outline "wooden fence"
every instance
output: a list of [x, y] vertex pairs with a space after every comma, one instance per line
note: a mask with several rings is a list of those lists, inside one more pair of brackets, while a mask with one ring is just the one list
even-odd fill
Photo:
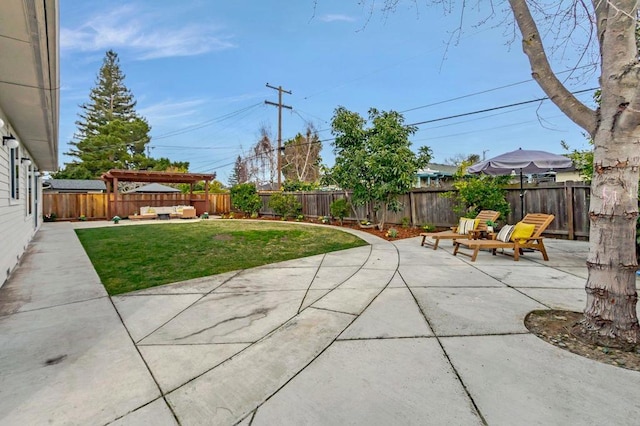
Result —
[[[554, 214], [555, 218], [544, 234], [571, 239], [587, 239], [589, 234], [589, 220], [588, 213], [590, 186], [581, 183], [565, 182], [537, 186], [525, 185], [524, 200], [525, 212], [538, 212]], [[401, 224], [404, 220], [415, 226], [429, 224], [439, 227], [447, 227], [456, 224], [458, 219], [453, 210], [454, 200], [443, 195], [449, 190], [427, 188], [415, 189], [399, 198], [403, 207], [400, 212], [387, 212], [387, 224]], [[302, 205], [303, 214], [310, 217], [329, 216], [331, 204], [334, 200], [345, 197], [343, 192], [316, 192], [294, 193]], [[507, 200], [511, 207], [511, 213], [506, 219], [506, 223], [514, 224], [521, 219], [520, 194], [520, 187], [509, 187], [507, 191]], [[268, 206], [270, 193], [261, 193], [263, 205], [260, 214], [275, 214]], [[360, 206], [357, 210], [359, 218], [366, 218], [366, 209]], [[355, 216], [351, 215], [345, 219], [356, 220]], [[504, 218], [500, 220], [505, 223]]]
[[[117, 210], [115, 214], [123, 218], [140, 211], [140, 207], [148, 206], [159, 207], [163, 206], [190, 205], [196, 207], [197, 214], [201, 214], [206, 211], [212, 214], [222, 214], [230, 211], [230, 203], [229, 194], [209, 194], [208, 203], [203, 194], [188, 194], [177, 193], [173, 194], [118, 194]], [[43, 196], [43, 214], [55, 213], [60, 220], [73, 220], [83, 215], [90, 219], [108, 219], [107, 208], [107, 194], [46, 193]], [[110, 194], [111, 200], [113, 203], [113, 194]]]
[[[540, 212], [554, 214], [555, 218], [544, 234], [571, 239], [588, 239], [589, 227], [588, 209], [590, 193], [590, 186], [580, 183], [566, 182], [536, 186], [527, 184], [524, 196], [525, 212]], [[447, 190], [426, 188], [413, 190], [400, 198], [403, 207], [401, 212], [388, 212], [387, 224], [401, 224], [403, 219], [413, 225], [431, 224], [440, 227], [447, 227], [457, 223], [457, 217], [453, 210], [454, 200], [443, 195]], [[120, 194], [117, 214], [122, 218], [139, 211], [141, 206], [156, 206], [195, 205], [198, 215], [205, 211], [213, 214], [227, 213], [231, 210], [229, 194], [209, 194], [208, 203], [203, 194], [194, 194], [192, 198], [187, 194]], [[88, 219], [107, 219], [107, 194], [44, 194], [43, 214], [55, 212], [59, 219], [73, 220], [84, 214]], [[345, 197], [342, 192], [314, 192], [294, 193], [302, 205], [303, 214], [310, 217], [329, 216], [331, 203], [337, 199]], [[519, 187], [507, 188], [507, 199], [511, 206], [511, 213], [506, 219], [506, 223], [516, 223], [521, 217]], [[260, 214], [269, 215], [275, 214], [268, 206], [271, 193], [260, 193], [263, 204]], [[359, 218], [366, 218], [366, 207], [357, 208]], [[353, 215], [346, 219], [355, 220]]]

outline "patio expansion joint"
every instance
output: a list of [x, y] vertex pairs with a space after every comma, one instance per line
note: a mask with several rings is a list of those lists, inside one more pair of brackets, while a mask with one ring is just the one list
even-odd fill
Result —
[[513, 331], [515, 332], [491, 333], [487, 333], [465, 334], [436, 334], [434, 333], [436, 337], [441, 338], [455, 338], [476, 337], [493, 337], [500, 336], [523, 335], [529, 335], [533, 333], [526, 331], [517, 331], [519, 332]]
[[[170, 411], [177, 424], [181, 424], [173, 408], [169, 403], [157, 379], [153, 373], [146, 360], [142, 354], [128, 328], [127, 328], [121, 315], [112, 299], [109, 296], [109, 301], [131, 341], [140, 358], [144, 364], [149, 374], [154, 382], [159, 393], [160, 397], [153, 400], [152, 402], [158, 399], [162, 398]], [[144, 406], [149, 404], [150, 402], [130, 411], [133, 412]]]
[[[124, 414], [119, 416], [105, 424], [106, 425], [110, 425], [123, 418], [149, 405], [159, 400], [164, 400], [164, 396], [159, 396], [159, 397], [152, 400]], [[179, 425], [181, 424], [175, 416], [175, 414], [174, 413], [174, 418], [178, 424]], [[165, 402], [166, 404], [166, 399]], [[172, 413], [173, 415], [173, 410]]]
[[[297, 311], [298, 314], [308, 308], [312, 306], [310, 305], [303, 309], [302, 306], [310, 290], [312, 285], [326, 258], [326, 254], [325, 254], [316, 271], [309, 285], [306, 290], [305, 294], [302, 299]], [[339, 287], [347, 281], [354, 276], [361, 270], [363, 265], [368, 261], [371, 255], [372, 251], [372, 245], [369, 245], [369, 254], [365, 260], [356, 271], [355, 271], [348, 277], [344, 279], [338, 284], [332, 288], [323, 296], [319, 300], [331, 293], [334, 290]]]
[[[207, 293], [204, 294], [200, 293], [195, 293], [202, 296], [196, 300], [177, 313], [169, 319], [141, 338], [137, 342], [133, 342], [137, 344], [145, 339], [160, 329], [190, 308], [200, 301], [204, 298], [211, 294], [214, 290], [225, 284], [238, 275], [241, 271], [237, 273], [223, 281], [222, 283]], [[162, 296], [172, 296], [171, 294], [167, 295], [166, 294]], [[183, 294], [175, 294], [177, 297]]]
[[205, 295], [229, 294], [235, 294], [256, 293], [273, 293], [296, 292], [305, 292], [308, 290], [302, 289], [286, 289], [282, 290], [268, 289], [231, 289], [227, 290], [215, 291], [213, 293], [209, 293]]
[[255, 341], [247, 341], [245, 342], [241, 341], [236, 342], [226, 342], [204, 343], [140, 343], [136, 346], [143, 347], [160, 347], [165, 346], [169, 347], [176, 346], [209, 346], [232, 345], [236, 345], [240, 344], [249, 345], [256, 343]]
[[103, 295], [105, 296], [101, 296], [85, 299], [69, 302], [40, 307], [40, 308], [29, 309], [21, 311], [18, 311], [6, 314], [1, 314], [0, 317], [1, 318], [7, 317], [20, 314], [40, 311], [59, 307], [77, 304], [94, 301], [110, 297], [107, 295]]
[[[548, 309], [553, 309], [549, 304], [542, 302], [520, 290], [520, 288], [515, 287], [491, 275], [485, 271], [479, 268], [475, 265], [469, 264], [480, 272], [501, 283], [508, 288], [522, 295], [535, 302], [544, 306]], [[550, 287], [522, 287], [523, 288], [549, 288]], [[557, 288], [551, 286], [550, 288], [557, 289]]]
[[406, 283], [406, 282], [399, 271], [398, 273], [407, 287], [414, 301], [427, 324], [434, 334], [434, 337], [447, 361], [459, 382], [477, 414], [484, 425], [488, 425], [488, 423], [470, 392], [466, 384], [463, 380], [459, 372], [453, 363], [441, 340], [441, 336], [437, 335], [433, 327], [426, 314], [420, 305], [412, 289]]
[[332, 309], [320, 307], [316, 307], [311, 305], [307, 308], [304, 309], [312, 309], [330, 312], [348, 315], [357, 317], [359, 315], [352, 313], [346, 312]]
[[436, 337], [435, 335], [430, 336], [424, 335], [417, 335], [413, 336], [400, 336], [380, 337], [344, 338], [338, 338], [337, 341], [340, 342], [365, 341], [380, 340], [401, 340], [424, 339], [432, 339]]

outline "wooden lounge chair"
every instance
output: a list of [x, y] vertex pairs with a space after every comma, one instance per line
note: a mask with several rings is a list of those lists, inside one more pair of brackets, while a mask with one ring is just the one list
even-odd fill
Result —
[[454, 227], [450, 230], [438, 232], [426, 233], [421, 233], [420, 236], [422, 236], [421, 246], [424, 246], [427, 237], [434, 239], [433, 249], [437, 250], [440, 239], [449, 239], [453, 240], [465, 236], [470, 239], [473, 238], [477, 238], [480, 232], [488, 230], [486, 222], [489, 221], [495, 222], [501, 214], [499, 212], [490, 210], [484, 210], [479, 212], [475, 219], [479, 220], [477, 228], [470, 233], [464, 234], [458, 233], [457, 227]]
[[490, 249], [495, 256], [497, 248], [514, 249], [514, 261], [518, 261], [523, 248], [533, 249], [541, 252], [545, 261], [549, 260], [543, 241], [542, 233], [554, 219], [554, 215], [550, 214], [544, 214], [538, 213], [534, 214], [527, 214], [521, 222], [527, 224], [534, 224], [533, 234], [529, 238], [518, 240], [505, 242], [495, 239], [496, 235], [492, 235], [493, 239], [478, 240], [460, 239], [454, 240], [454, 250], [453, 255], [457, 255], [461, 245], [469, 249], [474, 249], [472, 254], [461, 252], [460, 253], [471, 257], [471, 262], [475, 261], [480, 249]]

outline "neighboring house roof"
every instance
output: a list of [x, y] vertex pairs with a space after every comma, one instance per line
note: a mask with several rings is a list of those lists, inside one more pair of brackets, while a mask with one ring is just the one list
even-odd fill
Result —
[[68, 192], [102, 192], [106, 191], [106, 186], [103, 180], [84, 180], [62, 179], [50, 179], [43, 182], [46, 189], [51, 191]]
[[164, 185], [156, 183], [152, 183], [147, 185], [145, 185], [126, 192], [129, 193], [174, 193], [181, 192], [180, 190]]
[[457, 166], [452, 165], [448, 165], [433, 163], [428, 163], [424, 169], [418, 170], [417, 175], [420, 177], [450, 177], [454, 175], [457, 170]]
[[257, 190], [260, 191], [278, 191], [279, 189], [277, 183], [268, 183], [259, 185], [258, 186]]

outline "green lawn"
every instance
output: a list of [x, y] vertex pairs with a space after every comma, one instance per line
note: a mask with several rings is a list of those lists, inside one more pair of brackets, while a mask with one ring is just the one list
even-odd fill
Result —
[[223, 221], [203, 221], [189, 224], [164, 224], [111, 227], [75, 230], [109, 294], [114, 295], [164, 284], [258, 266], [281, 261], [366, 245], [364, 241], [350, 234], [333, 229], [275, 222]]

